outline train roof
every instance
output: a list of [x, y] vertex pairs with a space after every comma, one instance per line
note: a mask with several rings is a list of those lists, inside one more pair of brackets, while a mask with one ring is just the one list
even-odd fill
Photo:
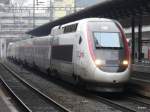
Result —
[[64, 26], [77, 23], [81, 22], [85, 21], [83, 22], [94, 21], [103, 21], [107, 22], [108, 21], [112, 21], [112, 19], [102, 18], [85, 18], [80, 20], [79, 20], [67, 23], [62, 25], [63, 26]]
[[112, 19], [102, 18], [85, 18], [83, 19], [71, 22], [61, 25], [56, 26], [52, 28], [52, 30], [56, 29], [60, 29], [58, 28], [62, 27], [73, 24], [85, 22], [92, 21], [100, 21], [109, 22], [114, 21]]

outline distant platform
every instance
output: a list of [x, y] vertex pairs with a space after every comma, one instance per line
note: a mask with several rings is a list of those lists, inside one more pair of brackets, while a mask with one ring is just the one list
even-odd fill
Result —
[[144, 64], [140, 63], [135, 63], [137, 64], [132, 64], [132, 67], [133, 71], [141, 72], [150, 73], [150, 63], [145, 64], [143, 63]]
[[146, 64], [133, 64], [132, 67], [132, 77], [136, 78], [150, 81], [150, 65]]
[[150, 65], [148, 64], [133, 64], [132, 67], [131, 79], [130, 82], [129, 87], [131, 90], [132, 91], [133, 91], [144, 96], [150, 97]]

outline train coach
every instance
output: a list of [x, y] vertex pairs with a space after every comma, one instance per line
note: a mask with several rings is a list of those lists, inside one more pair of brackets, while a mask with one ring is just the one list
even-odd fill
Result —
[[124, 87], [127, 83], [130, 77], [130, 73], [131, 65], [130, 55], [127, 41], [122, 27], [117, 21], [109, 19], [101, 18], [88, 18], [54, 27], [51, 31], [51, 35], [48, 36], [35, 38], [24, 40], [9, 44], [7, 52], [7, 58], [15, 60], [26, 65], [37, 68], [44, 72], [47, 72], [52, 75], [57, 75], [61, 78], [70, 82], [77, 83], [82, 82], [88, 89], [92, 89], [97, 91], [118, 92], [123, 91]]

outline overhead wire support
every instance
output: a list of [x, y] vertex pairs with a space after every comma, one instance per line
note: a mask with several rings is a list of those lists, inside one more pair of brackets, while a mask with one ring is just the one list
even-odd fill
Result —
[[33, 0], [33, 28], [35, 28], [35, 0]]

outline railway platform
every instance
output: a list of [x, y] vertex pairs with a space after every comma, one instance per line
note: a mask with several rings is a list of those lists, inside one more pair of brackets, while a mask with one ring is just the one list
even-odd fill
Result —
[[136, 63], [132, 65], [132, 69], [131, 78], [129, 85], [129, 89], [130, 89], [135, 92], [144, 96], [149, 97], [150, 97], [150, 63], [148, 62], [144, 63], [142, 62], [140, 63]]
[[146, 62], [148, 63], [138, 63], [132, 64], [132, 75], [133, 73], [132, 77], [133, 77], [144, 80], [150, 81], [150, 62]]
[[12, 112], [10, 110], [0, 95], [0, 103], [1, 111], [4, 112]]
[[18, 111], [15, 107], [11, 102], [9, 97], [5, 95], [5, 94], [1, 88], [1, 85], [0, 88], [0, 112], [18, 112]]

